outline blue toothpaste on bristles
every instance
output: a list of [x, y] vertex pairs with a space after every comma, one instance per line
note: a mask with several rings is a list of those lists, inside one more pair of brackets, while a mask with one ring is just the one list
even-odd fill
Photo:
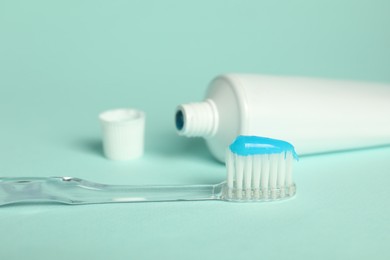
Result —
[[296, 192], [296, 188], [292, 176], [292, 168], [294, 160], [299, 160], [293, 145], [285, 141], [263, 137], [255, 136], [244, 136], [242, 135], [237, 137], [227, 150], [226, 158], [227, 174], [227, 186], [226, 199], [231, 200], [244, 201], [250, 200], [255, 201], [264, 200], [264, 201], [281, 199], [294, 196]]

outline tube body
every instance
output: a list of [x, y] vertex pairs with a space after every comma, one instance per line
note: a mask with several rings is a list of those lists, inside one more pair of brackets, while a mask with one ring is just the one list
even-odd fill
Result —
[[224, 161], [225, 149], [237, 135], [254, 135], [284, 140], [293, 144], [299, 155], [390, 144], [390, 85], [375, 83], [369, 83], [296, 77], [286, 77], [240, 74], [221, 75], [213, 80], [208, 88], [204, 102], [180, 105], [176, 113], [176, 126], [179, 134], [186, 136], [200, 136], [204, 137], [211, 152], [218, 160]]

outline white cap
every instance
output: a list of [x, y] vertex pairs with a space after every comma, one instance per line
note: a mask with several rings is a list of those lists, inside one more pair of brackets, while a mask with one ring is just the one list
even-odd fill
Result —
[[144, 112], [134, 109], [125, 108], [110, 110], [100, 113], [99, 118], [102, 126], [103, 134], [103, 149], [106, 157], [112, 160], [131, 160], [142, 156], [144, 152], [144, 139], [145, 117]]

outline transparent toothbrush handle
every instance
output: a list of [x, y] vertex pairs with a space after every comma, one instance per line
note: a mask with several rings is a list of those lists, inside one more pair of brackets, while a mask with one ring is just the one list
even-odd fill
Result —
[[208, 200], [221, 200], [223, 183], [212, 185], [194, 185], [172, 186], [151, 186], [107, 185], [90, 182], [79, 178], [65, 177], [31, 178], [27, 177], [25, 178], [0, 178], [0, 205], [17, 203], [40, 202], [54, 202], [66, 204], [83, 204], [106, 203], [131, 202], [183, 201]]

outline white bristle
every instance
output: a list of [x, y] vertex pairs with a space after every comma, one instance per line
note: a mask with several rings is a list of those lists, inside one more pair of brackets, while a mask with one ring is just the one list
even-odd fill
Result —
[[251, 196], [252, 182], [252, 174], [253, 170], [252, 161], [252, 156], [245, 156], [244, 161], [245, 161], [244, 168], [244, 187], [247, 200], [248, 198], [249, 200]]
[[276, 186], [278, 174], [278, 161], [279, 157], [278, 154], [273, 154], [271, 155], [270, 156], [270, 173], [269, 184], [269, 188], [271, 192], [271, 196], [273, 200], [276, 196], [275, 193]]
[[244, 174], [244, 157], [235, 155], [235, 180], [234, 184], [236, 185], [233, 187], [237, 189], [237, 198], [241, 199], [242, 197], [243, 186]]
[[285, 195], [285, 190], [284, 192], [285, 187], [286, 173], [286, 154], [283, 153], [279, 155], [278, 174], [277, 185], [280, 189], [280, 197], [284, 197]]
[[293, 196], [295, 193], [295, 186], [292, 179], [292, 165], [294, 158], [292, 152], [284, 152], [276, 154], [260, 154], [244, 156], [233, 154], [229, 149], [226, 156], [227, 176], [227, 186], [226, 199], [231, 200], [245, 201], [246, 200], [273, 200]]
[[253, 196], [255, 199], [259, 199], [260, 197], [260, 188], [261, 174], [262, 160], [261, 155], [255, 155], [253, 158], [253, 175], [252, 184], [253, 192]]
[[268, 194], [269, 186], [268, 188], [269, 183], [270, 167], [270, 157], [267, 153], [266, 155], [260, 155], [262, 162], [261, 181], [261, 188], [263, 195], [263, 196], [266, 200], [268, 198]]
[[293, 183], [292, 178], [292, 169], [293, 157], [291, 153], [287, 153], [286, 158], [286, 186], [290, 186]]
[[228, 149], [226, 155], [226, 159], [227, 177], [227, 183], [229, 188], [233, 188], [234, 174], [234, 162], [233, 153], [231, 153]]

